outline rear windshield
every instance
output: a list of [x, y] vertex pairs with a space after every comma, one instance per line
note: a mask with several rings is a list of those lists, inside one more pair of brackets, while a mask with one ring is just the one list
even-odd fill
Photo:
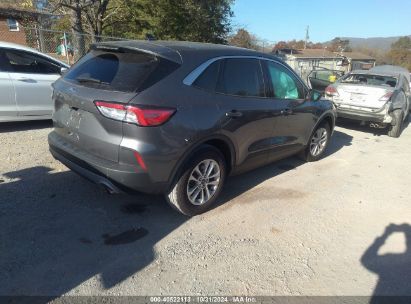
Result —
[[397, 83], [397, 79], [394, 77], [389, 76], [385, 76], [366, 74], [349, 74], [340, 82], [345, 83], [364, 84], [378, 86], [391, 87], [395, 87]]
[[100, 89], [127, 92], [133, 92], [142, 91], [165, 77], [179, 67], [179, 64], [157, 57], [143, 53], [119, 52], [110, 52], [98, 50], [93, 50], [81, 59], [64, 77], [67, 80], [72, 81], [84, 86], [93, 87]]

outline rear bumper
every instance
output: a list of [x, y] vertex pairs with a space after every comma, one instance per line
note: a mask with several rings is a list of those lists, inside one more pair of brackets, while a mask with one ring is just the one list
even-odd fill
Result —
[[338, 111], [338, 117], [341, 118], [345, 118], [353, 120], [358, 120], [362, 121], [373, 122], [384, 123], [384, 116], [372, 115], [371, 115], [368, 113], [360, 113], [351, 111], [347, 111], [345, 110], [343, 111]]
[[384, 107], [378, 111], [372, 111], [366, 108], [362, 109], [358, 108], [359, 109], [346, 108], [337, 106], [337, 115], [338, 117], [356, 120], [386, 124], [391, 124], [392, 120], [391, 116], [388, 112], [388, 107]]
[[148, 173], [144, 172], [136, 166], [125, 165], [119, 163], [115, 163], [89, 156], [87, 157], [82, 153], [63, 140], [56, 133], [52, 132], [48, 135], [49, 149], [53, 157], [75, 172], [89, 180], [107, 189], [112, 193], [125, 193], [140, 192], [156, 194], [163, 193], [167, 190], [167, 185], [160, 183], [155, 183], [151, 181]]

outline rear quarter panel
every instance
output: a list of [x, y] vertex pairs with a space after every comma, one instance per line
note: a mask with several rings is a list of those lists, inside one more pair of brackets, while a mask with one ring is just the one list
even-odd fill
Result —
[[133, 147], [140, 152], [149, 169], [149, 174], [152, 180], [158, 182], [169, 182], [172, 178], [177, 168], [187, 157], [187, 151], [189, 151], [197, 145], [209, 134], [218, 131], [219, 127], [216, 107], [211, 97], [204, 93], [205, 92], [183, 84], [182, 80], [186, 74], [182, 70], [172, 74], [153, 86], [137, 95], [130, 103], [140, 105], [148, 105], [162, 107], [170, 107], [176, 109], [175, 114], [164, 125], [151, 128], [144, 128], [128, 124], [124, 124], [123, 131], [124, 139], [130, 139], [135, 142], [129, 147]]

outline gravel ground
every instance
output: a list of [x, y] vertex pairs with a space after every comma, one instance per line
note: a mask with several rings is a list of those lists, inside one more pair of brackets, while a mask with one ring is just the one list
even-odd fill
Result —
[[411, 203], [410, 170], [411, 127], [406, 128], [400, 139], [389, 138], [382, 132], [345, 123], [337, 127], [327, 157], [317, 163], [302, 163], [294, 157], [229, 180], [223, 193], [220, 205], [209, 213], [191, 219], [180, 215], [169, 208], [161, 197], [142, 195], [108, 195], [98, 187], [81, 178], [53, 159], [48, 151], [47, 136], [51, 129], [50, 122], [0, 124], [0, 295], [230, 295], [340, 295], [411, 294]]

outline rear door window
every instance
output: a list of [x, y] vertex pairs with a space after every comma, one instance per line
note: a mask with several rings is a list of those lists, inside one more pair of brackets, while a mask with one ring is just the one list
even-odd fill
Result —
[[225, 59], [223, 63], [222, 73], [218, 82], [217, 88], [217, 92], [230, 95], [253, 97], [266, 97], [265, 88], [260, 60], [256, 59], [231, 58], [229, 59]]
[[179, 67], [179, 64], [148, 54], [143, 53], [125, 52], [110, 52], [97, 50], [93, 50], [80, 60], [64, 77], [67, 80], [75, 82], [81, 85], [102, 89], [115, 91], [130, 92], [141, 91], [161, 80]]

